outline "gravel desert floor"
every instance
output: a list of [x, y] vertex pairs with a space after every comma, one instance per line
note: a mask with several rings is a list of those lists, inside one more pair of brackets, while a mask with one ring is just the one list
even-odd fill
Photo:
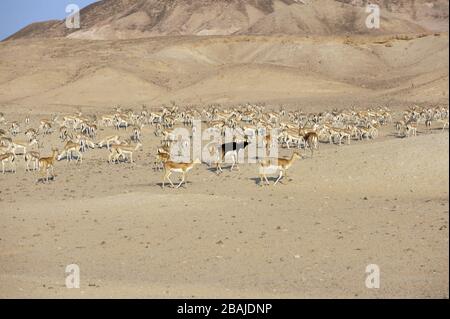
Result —
[[[377, 139], [339, 147], [322, 144], [313, 159], [308, 153], [289, 170], [289, 177], [277, 186], [264, 187], [258, 186], [258, 173], [255, 165], [241, 165], [240, 171], [226, 171], [219, 177], [205, 165], [196, 166], [188, 176], [188, 186], [179, 189], [161, 188], [162, 173], [152, 171], [152, 148], [137, 152], [136, 164], [107, 164], [108, 150], [96, 150], [86, 154], [83, 164], [58, 162], [55, 169], [56, 177], [50, 184], [36, 183], [37, 173], [27, 173], [19, 158], [17, 174], [0, 175], [0, 297], [75, 298], [119, 297], [196, 298], [206, 297], [331, 298], [390, 298], [411, 297], [448, 298], [449, 259], [448, 240], [449, 171], [448, 132], [435, 128], [430, 131], [420, 130], [417, 137], [397, 138], [393, 127], [387, 126]], [[79, 264], [81, 275], [81, 289], [67, 289], [65, 268], [68, 264]], [[381, 284], [379, 289], [366, 289], [366, 267], [369, 263], [380, 266]], [[144, 128], [144, 145], [149, 145], [154, 138], [150, 129]], [[45, 144], [52, 145], [60, 143], [54, 133]]]

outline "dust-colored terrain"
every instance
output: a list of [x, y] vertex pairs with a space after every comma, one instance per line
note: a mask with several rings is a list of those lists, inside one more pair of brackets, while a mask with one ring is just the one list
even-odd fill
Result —
[[350, 38], [281, 36], [177, 37], [170, 37], [115, 41], [95, 41], [66, 39], [36, 40], [14, 40], [0, 43], [0, 104], [3, 109], [19, 107], [40, 110], [54, 105], [65, 111], [64, 106], [109, 107], [118, 105], [139, 107], [143, 104], [156, 106], [173, 101], [184, 104], [203, 105], [210, 103], [231, 104], [253, 102], [284, 103], [312, 111], [351, 106], [369, 107], [379, 104], [399, 109], [415, 103], [448, 103], [448, 33], [437, 35], [420, 36], [354, 37]]
[[[152, 171], [153, 146], [158, 142], [150, 129], [144, 129], [144, 150], [137, 153], [136, 164], [107, 164], [108, 150], [95, 150], [86, 154], [83, 164], [60, 162], [56, 165], [56, 179], [49, 184], [36, 183], [38, 173], [26, 173], [23, 164], [19, 161], [17, 174], [1, 175], [0, 212], [0, 297], [270, 297], [306, 298], [310, 297], [343, 298], [416, 297], [448, 298], [449, 259], [448, 250], [448, 131], [443, 132], [437, 127], [429, 132], [422, 129], [416, 138], [397, 138], [389, 125], [377, 140], [339, 147], [323, 144], [314, 159], [307, 157], [294, 164], [287, 179], [275, 187], [259, 187], [256, 165], [242, 165], [239, 172], [227, 172], [219, 176], [202, 164], [189, 174], [187, 188], [161, 189], [162, 173]], [[81, 289], [72, 291], [65, 287], [65, 266], [74, 263], [81, 267]], [[365, 266], [376, 263], [381, 268], [381, 289], [365, 288]], [[45, 139], [46, 150], [42, 153], [50, 153], [49, 146], [61, 144], [55, 136]]]
[[75, 106], [96, 107], [158, 105], [171, 102], [204, 105], [210, 103], [231, 104], [253, 102], [283, 103], [312, 110], [351, 106], [370, 107], [378, 103], [393, 108], [405, 107], [415, 103], [448, 103], [448, 29], [437, 25], [448, 25], [448, 1], [377, 1], [381, 8], [379, 29], [369, 29], [366, 25], [367, 13], [365, 9], [366, 1], [300, 0], [278, 0], [250, 1], [236, 0], [168, 1], [146, 0], [107, 0], [97, 2], [80, 11], [81, 29], [67, 29], [64, 21], [33, 24], [0, 43], [0, 104], [2, 108], [27, 106], [31, 109], [42, 109], [48, 106]]
[[[152, 171], [152, 162], [160, 140], [154, 136], [154, 127], [143, 127], [143, 150], [136, 153], [136, 164], [107, 164], [108, 149], [94, 149], [85, 154], [83, 164], [56, 162], [55, 179], [48, 184], [36, 183], [38, 172], [25, 172], [23, 160], [18, 156], [17, 173], [0, 174], [0, 298], [52, 298], [138, 297], [179, 298], [223, 297], [306, 298], [449, 298], [449, 283], [449, 134], [435, 121], [430, 130], [420, 124], [418, 137], [402, 138], [396, 136], [393, 122], [383, 127], [378, 138], [339, 146], [322, 143], [314, 158], [307, 157], [295, 163], [281, 185], [260, 188], [256, 164], [242, 164], [239, 172], [225, 172], [219, 176], [202, 164], [189, 172], [187, 186], [179, 189], [161, 188], [163, 172]], [[38, 128], [40, 120], [55, 114], [105, 114], [118, 105], [139, 111], [144, 103], [151, 111], [171, 103], [202, 108], [215, 102], [219, 108], [261, 102], [271, 109], [301, 110], [305, 113], [347, 108], [364, 109], [382, 106], [394, 110], [394, 120], [402, 119], [402, 111], [415, 104], [425, 107], [448, 106], [449, 89], [448, 1], [378, 1], [383, 11], [380, 31], [364, 28], [366, 1], [239, 1], [170, 1], [113, 0], [96, 3], [82, 10], [82, 30], [65, 30], [63, 20], [33, 24], [0, 43], [0, 111], [8, 121], [20, 121], [23, 132], [14, 139], [23, 139], [25, 127]], [[65, 288], [65, 266], [76, 263], [81, 268], [81, 289]], [[381, 271], [381, 289], [366, 289], [366, 268], [368, 264], [378, 264]], [[51, 147], [63, 147], [57, 133], [39, 137], [41, 155], [51, 155]], [[97, 140], [118, 132], [113, 129], [100, 127]], [[23, 124], [27, 114], [31, 117], [30, 125]], [[119, 132], [123, 137], [131, 135], [130, 130]], [[0, 128], [7, 131], [10, 127], [0, 123]]]

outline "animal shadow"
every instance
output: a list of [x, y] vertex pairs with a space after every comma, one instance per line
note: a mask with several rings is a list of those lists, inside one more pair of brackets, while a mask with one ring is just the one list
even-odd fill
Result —
[[[174, 187], [171, 186], [169, 182], [166, 182], [165, 184], [165, 188], [163, 189], [177, 189], [177, 187], [180, 182], [181, 181], [175, 182], [177, 181], [173, 181]], [[189, 181], [187, 181], [183, 183], [178, 189], [184, 189], [188, 188], [186, 186], [187, 184], [190, 185], [193, 183]], [[161, 182], [157, 183], [156, 182], [156, 186], [160, 186], [158, 187], [163, 188], [163, 183]]]
[[[40, 177], [36, 180], [36, 184], [41, 183], [42, 183], [46, 184], [47, 182], [47, 178], [45, 177]], [[56, 177], [56, 175], [52, 176], [49, 176], [48, 181], [51, 182], [49, 181], [54, 181]]]

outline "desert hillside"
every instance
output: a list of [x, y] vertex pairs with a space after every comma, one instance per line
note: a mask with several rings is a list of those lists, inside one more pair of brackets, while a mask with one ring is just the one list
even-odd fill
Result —
[[41, 109], [46, 105], [57, 105], [61, 107], [108, 107], [112, 105], [160, 105], [172, 102], [201, 105], [210, 103], [231, 104], [253, 102], [293, 105], [311, 109], [354, 106], [369, 107], [379, 103], [397, 108], [416, 103], [448, 104], [448, 31], [448, 1], [374, 1], [381, 6], [381, 29], [367, 29], [365, 22], [367, 1], [333, 0], [208, 0], [196, 1], [174, 0], [105, 0], [94, 3], [81, 10], [81, 29], [66, 29], [64, 21], [49, 21], [30, 25], [0, 44], [0, 104], [3, 108], [23, 106]]
[[173, 101], [190, 104], [265, 102], [315, 108], [323, 108], [355, 106], [368, 107], [380, 102], [394, 108], [413, 103], [448, 103], [448, 34], [403, 37], [393, 36], [372, 38], [360, 37], [345, 38], [331, 37], [319, 37], [311, 38], [292, 36], [170, 37], [114, 41], [97, 41], [66, 39], [31, 39], [0, 42], [0, 104], [4, 109], [18, 105], [42, 110], [47, 105], [105, 107], [116, 105], [139, 106], [143, 104], [156, 106]]
[[8, 39], [63, 37], [86, 39], [127, 39], [154, 36], [181, 35], [234, 35], [238, 34], [255, 35], [289, 34], [294, 35], [319, 35], [380, 34], [415, 33], [429, 31], [448, 31], [448, 1], [437, 0], [431, 1], [377, 1], [381, 6], [381, 28], [377, 30], [366, 28], [365, 23], [367, 15], [364, 8], [368, 1], [300, 0], [199, 0], [194, 1], [178, 0], [104, 0], [92, 4], [81, 11], [81, 29], [66, 29], [64, 21], [49, 21], [30, 25], [13, 35]]

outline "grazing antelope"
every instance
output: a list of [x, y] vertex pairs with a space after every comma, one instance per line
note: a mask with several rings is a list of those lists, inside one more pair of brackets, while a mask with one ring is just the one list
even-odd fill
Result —
[[15, 136], [20, 133], [20, 127], [18, 122], [16, 121], [15, 121], [11, 123], [10, 131], [11, 135]]
[[114, 125], [117, 130], [118, 130], [123, 127], [124, 127], [126, 131], [129, 125], [130, 125], [128, 121], [126, 119], [119, 117], [118, 116], [115, 120]]
[[275, 159], [270, 159], [270, 158], [260, 161], [259, 173], [261, 186], [263, 186], [263, 182], [265, 181], [266, 185], [270, 185], [270, 184], [267, 178], [267, 174], [279, 174], [277, 179], [274, 184], [275, 186], [283, 177], [287, 177], [287, 171], [292, 165], [296, 159], [302, 158], [300, 154], [295, 151], [290, 159], [279, 158]]
[[287, 131], [286, 131], [282, 133], [281, 137], [282, 143], [284, 143], [287, 149], [290, 149], [290, 145], [293, 144], [294, 146], [296, 145], [299, 149], [304, 145], [305, 141], [303, 136], [292, 132], [290, 133]]
[[133, 135], [132, 137], [135, 142], [141, 142], [141, 128], [140, 128], [136, 126], [134, 126], [133, 129]]
[[[26, 151], [27, 153], [27, 148], [32, 146], [34, 145], [38, 145], [38, 143], [36, 139], [33, 139], [30, 143], [15, 141], [10, 144], [10, 146], [13, 152], [16, 156], [19, 155], [23, 155], [25, 158]], [[20, 152], [17, 151], [20, 150]]]
[[67, 164], [68, 163], [72, 160], [73, 154], [74, 153], [76, 153], [77, 157], [77, 163], [82, 163], [83, 156], [81, 152], [80, 151], [81, 146], [79, 143], [71, 142], [73, 141], [68, 141], [64, 147], [62, 152], [59, 155], [57, 159], [59, 161], [65, 156], [67, 160]]
[[9, 152], [8, 153], [2, 154], [0, 156], [0, 161], [2, 164], [2, 173], [5, 174], [5, 164], [9, 162], [13, 173], [16, 173], [16, 166], [15, 161], [16, 157], [13, 153]]
[[31, 151], [25, 154], [26, 171], [28, 172], [30, 170], [29, 166], [31, 162], [33, 165], [33, 170], [36, 171], [39, 167], [40, 152]]
[[275, 143], [275, 140], [272, 140], [272, 137], [270, 133], [265, 135], [264, 136], [263, 141], [263, 145], [265, 148], [266, 154], [269, 154], [271, 146]]
[[311, 152], [311, 157], [315, 156], [314, 155], [314, 150], [318, 149], [319, 142], [318, 135], [317, 133], [313, 132], [309, 132], [304, 135], [304, 138], [306, 142], [306, 146], [310, 148]]
[[42, 179], [46, 174], [46, 181], [49, 182], [49, 172], [51, 169], [52, 173], [52, 179], [54, 176], [54, 164], [57, 158], [58, 154], [58, 149], [53, 147], [52, 152], [52, 156], [48, 157], [44, 157], [40, 158], [38, 162], [39, 166], [42, 176]]
[[63, 125], [59, 129], [59, 137], [62, 141], [66, 141], [67, 140], [69, 136], [69, 132], [67, 127]]
[[94, 149], [96, 148], [96, 144], [91, 140], [88, 138], [84, 136], [79, 136], [78, 141], [79, 139], [80, 147], [80, 151], [82, 152], [86, 152], [89, 148]]
[[42, 131], [44, 135], [51, 134], [52, 129], [52, 125], [51, 121], [44, 119], [40, 121], [40, 124], [39, 129], [42, 130]]
[[111, 136], [107, 137], [99, 142], [97, 144], [99, 148], [103, 148], [106, 144], [108, 150], [110, 150], [110, 146], [113, 144], [120, 144], [120, 137], [117, 135], [113, 135], [115, 136]]
[[82, 123], [81, 128], [81, 133], [86, 134], [91, 138], [95, 138], [97, 130], [97, 125], [89, 123]]
[[37, 131], [35, 129], [31, 128], [30, 128], [25, 131], [25, 135], [27, 136], [29, 142], [31, 142], [35, 139], [37, 138]]
[[120, 160], [121, 156], [124, 161], [129, 157], [130, 163], [134, 163], [133, 158], [133, 152], [138, 150], [138, 149], [142, 147], [142, 143], [136, 143], [138, 144], [134, 147], [128, 145], [116, 144], [111, 145], [110, 149], [110, 153], [108, 161], [108, 163], [116, 162], [116, 163]]
[[412, 122], [407, 124], [406, 123], [405, 132], [406, 137], [413, 136], [417, 136], [417, 124]]
[[162, 188], [165, 188], [165, 184], [166, 178], [170, 183], [173, 188], [174, 186], [173, 182], [170, 179], [170, 175], [173, 173], [182, 173], [182, 179], [178, 186], [176, 188], [180, 188], [182, 184], [186, 182], [186, 174], [197, 164], [201, 164], [201, 160], [197, 159], [190, 163], [178, 163], [170, 161], [166, 161], [164, 164], [164, 170], [165, 172], [163, 181], [162, 186]]
[[397, 136], [401, 136], [400, 135], [405, 126], [406, 125], [404, 121], [399, 121], [395, 123], [395, 127], [397, 134]]

